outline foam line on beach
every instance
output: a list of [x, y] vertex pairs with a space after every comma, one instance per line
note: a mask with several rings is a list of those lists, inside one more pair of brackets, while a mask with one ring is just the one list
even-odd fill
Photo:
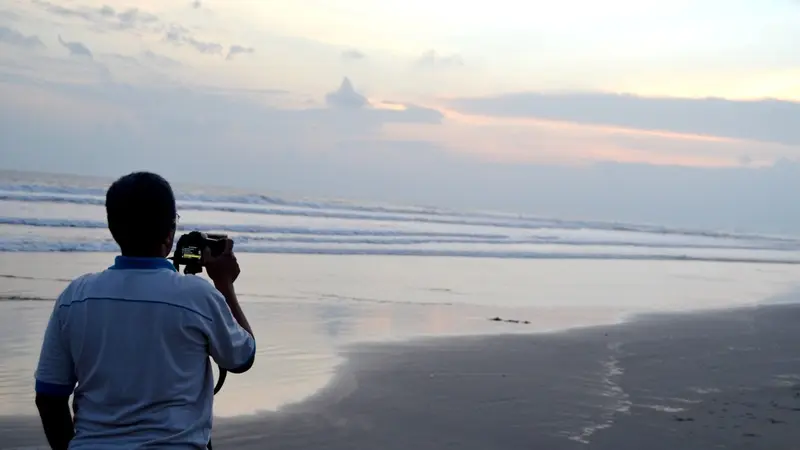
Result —
[[[444, 249], [381, 247], [349, 247], [345, 246], [325, 247], [312, 247], [244, 244], [236, 244], [237, 251], [243, 253], [329, 255], [413, 256], [426, 257], [451, 257], [517, 259], [586, 260], [627, 260], [650, 261], [688, 261], [711, 262], [750, 263], [800, 264], [800, 258], [792, 258], [729, 256], [731, 257], [678, 254], [647, 253], [637, 254], [609, 253], [568, 253], [536, 251]], [[0, 238], [0, 251], [9, 252], [115, 252], [119, 249], [113, 241], [97, 241], [75, 242], [24, 240], [12, 242]]]
[[[722, 241], [718, 243], [628, 242], [621, 239], [565, 239], [554, 236], [531, 235], [522, 237], [486, 234], [432, 233], [405, 232], [398, 230], [393, 233], [387, 230], [376, 232], [370, 229], [353, 229], [345, 231], [341, 229], [316, 229], [285, 227], [254, 227], [243, 233], [240, 228], [223, 225], [187, 225], [180, 232], [192, 229], [227, 232], [239, 244], [264, 244], [351, 245], [401, 246], [440, 245], [484, 245], [499, 246], [541, 245], [571, 247], [611, 247], [649, 249], [688, 249], [795, 251], [796, 247], [771, 243], [742, 243]], [[88, 223], [82, 220], [28, 220], [8, 219], [13, 224], [2, 224], [4, 219], [0, 217], [0, 225], [8, 225], [7, 233], [0, 241], [0, 249], [10, 249], [30, 245], [48, 245], [48, 237], [32, 238], [26, 227], [39, 227], [96, 230], [95, 234], [78, 237], [68, 234], [57, 241], [77, 246], [80, 242], [110, 242], [110, 236], [103, 229], [99, 221]], [[22, 226], [15, 222], [27, 222]]]
[[56, 298], [49, 298], [33, 296], [23, 295], [0, 295], [0, 302], [36, 302], [54, 302]]

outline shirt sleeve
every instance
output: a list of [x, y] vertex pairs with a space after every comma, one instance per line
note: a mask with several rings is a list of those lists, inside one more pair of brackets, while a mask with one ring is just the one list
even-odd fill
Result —
[[211, 356], [220, 367], [232, 373], [242, 373], [250, 369], [254, 362], [256, 350], [256, 342], [252, 335], [237, 323], [223, 295], [212, 286], [208, 291], [210, 320], [206, 324], [206, 332], [209, 343], [209, 351]]
[[56, 302], [45, 330], [38, 363], [35, 373], [35, 391], [39, 394], [58, 396], [67, 396], [71, 395], [77, 381], [75, 374], [74, 364], [69, 345], [68, 338], [63, 331], [63, 325], [60, 314], [60, 306], [62, 297], [66, 294], [62, 294]]

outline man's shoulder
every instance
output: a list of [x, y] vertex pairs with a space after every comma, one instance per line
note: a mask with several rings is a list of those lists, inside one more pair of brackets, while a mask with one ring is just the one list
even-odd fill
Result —
[[215, 289], [212, 283], [202, 277], [194, 275], [183, 275], [179, 273], [172, 273], [176, 281], [178, 288], [189, 294], [207, 295], [211, 295]]
[[[72, 280], [64, 290], [57, 301], [60, 306], [67, 306], [93, 298], [105, 298], [124, 299], [129, 301], [166, 303], [206, 318], [211, 317], [221, 296], [212, 283], [202, 277], [187, 275], [172, 271], [161, 271], [157, 273], [141, 274], [133, 271], [124, 273], [114, 270], [103, 270], [105, 271], [84, 274]], [[131, 280], [131, 276], [148, 277], [141, 280]]]
[[84, 274], [72, 279], [62, 292], [58, 299], [58, 303], [61, 305], [69, 304], [80, 297], [87, 287], [96, 282], [97, 279], [101, 277], [102, 272], [92, 272]]
[[[170, 296], [206, 297], [213, 298], [217, 291], [213, 284], [201, 277], [185, 275], [170, 271], [162, 271], [156, 279], [150, 278], [146, 280], [146, 291], [150, 291], [158, 296], [166, 294]], [[86, 273], [75, 278], [67, 285], [62, 294], [62, 298], [80, 297], [86, 292], [101, 290], [105, 291], [112, 287], [118, 288], [120, 272], [112, 270], [106, 270], [98, 272]], [[145, 287], [140, 284], [138, 288]]]
[[171, 297], [175, 305], [193, 313], [198, 317], [202, 317], [206, 321], [212, 321], [216, 314], [218, 307], [216, 297], [220, 295], [212, 283], [201, 277], [190, 275], [183, 275], [175, 272], [172, 277], [173, 279]]

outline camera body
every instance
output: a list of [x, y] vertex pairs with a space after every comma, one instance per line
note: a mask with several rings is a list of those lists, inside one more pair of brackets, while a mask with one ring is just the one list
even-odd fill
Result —
[[179, 270], [180, 266], [184, 266], [184, 273], [189, 274], [196, 274], [202, 272], [202, 255], [205, 249], [208, 248], [212, 256], [217, 256], [224, 251], [227, 235], [223, 234], [215, 234], [205, 233], [198, 231], [192, 231], [183, 235], [178, 239], [173, 257], [172, 258], [174, 266]]

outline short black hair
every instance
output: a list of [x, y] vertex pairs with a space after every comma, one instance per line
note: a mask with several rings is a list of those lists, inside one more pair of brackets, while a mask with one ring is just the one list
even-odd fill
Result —
[[175, 196], [169, 183], [161, 176], [148, 172], [134, 172], [119, 178], [107, 190], [105, 204], [109, 231], [119, 246], [123, 254], [134, 256], [144, 256], [163, 242], [175, 228], [177, 216]]

